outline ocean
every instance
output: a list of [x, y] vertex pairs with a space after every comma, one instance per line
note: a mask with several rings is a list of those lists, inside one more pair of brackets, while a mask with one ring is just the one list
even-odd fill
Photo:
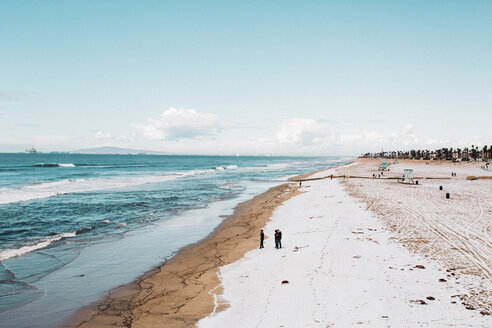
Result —
[[99, 299], [112, 289], [130, 282], [171, 257], [180, 249], [205, 237], [212, 232], [239, 202], [252, 198], [272, 187], [286, 182], [289, 177], [347, 162], [351, 158], [335, 157], [276, 157], [125, 155], [46, 154], [0, 154], [0, 327], [52, 327], [60, 324], [78, 309]]

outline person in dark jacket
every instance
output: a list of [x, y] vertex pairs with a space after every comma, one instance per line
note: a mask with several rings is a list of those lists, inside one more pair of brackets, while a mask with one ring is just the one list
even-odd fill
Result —
[[276, 229], [274, 234], [275, 240], [275, 248], [278, 249], [279, 247], [279, 231], [280, 230]]
[[281, 240], [282, 238], [282, 233], [279, 229], [278, 231], [278, 242], [279, 248], [282, 248]]
[[260, 235], [260, 248], [259, 246], [260, 250], [262, 248], [264, 248], [264, 234], [263, 230], [261, 230]]

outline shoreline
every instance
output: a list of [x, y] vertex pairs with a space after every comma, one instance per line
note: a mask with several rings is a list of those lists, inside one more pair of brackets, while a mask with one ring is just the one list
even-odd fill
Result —
[[295, 182], [299, 182], [310, 181], [313, 179], [318, 180], [328, 178], [328, 176], [323, 177], [319, 178], [318, 177], [310, 179], [309, 177], [316, 174], [323, 172], [329, 169], [334, 169], [342, 167], [348, 165], [352, 164], [357, 161], [356, 157], [355, 159], [349, 162], [341, 164], [315, 171], [304, 173], [288, 179], [290, 181]]
[[[323, 176], [323, 171], [341, 169], [333, 178], [341, 178], [346, 174], [347, 180], [342, 182], [345, 194], [366, 205], [365, 211], [380, 215], [367, 200], [356, 196], [349, 186], [359, 178], [368, 183], [381, 183], [393, 181], [393, 167], [383, 179], [373, 180], [366, 169], [357, 171], [360, 165], [377, 165], [377, 160], [356, 159], [351, 162], [299, 175], [289, 179], [290, 183], [274, 187], [250, 200], [240, 203], [235, 207], [233, 215], [229, 216], [206, 238], [182, 249], [171, 259], [146, 273], [140, 278], [111, 292], [107, 297], [81, 309], [64, 324], [59, 327], [91, 327], [128, 326], [137, 327], [194, 327], [200, 320], [219, 313], [231, 306], [222, 300], [224, 294], [221, 270], [228, 264], [244, 259], [245, 255], [257, 247], [259, 230], [269, 223], [276, 208], [294, 196], [308, 192], [304, 183], [299, 187], [298, 182], [314, 183], [318, 180], [329, 179], [331, 175]], [[450, 179], [439, 169], [437, 179], [451, 183], [456, 179]], [[427, 176], [428, 184], [437, 182], [434, 177]], [[468, 305], [477, 303], [467, 297], [464, 302]], [[412, 251], [409, 241], [405, 241], [407, 251]], [[382, 219], [387, 230], [396, 232]], [[402, 160], [402, 164], [419, 164], [414, 162], [409, 163]], [[460, 179], [467, 179], [466, 175], [462, 174]], [[435, 164], [422, 167], [429, 169]], [[467, 286], [466, 281], [457, 282]], [[466, 164], [463, 169], [471, 166]], [[349, 175], [355, 171], [358, 174]], [[266, 243], [272, 242], [267, 239]]]
[[[297, 186], [290, 182], [271, 188], [265, 192], [237, 205], [232, 215], [227, 217], [205, 238], [180, 250], [170, 259], [150, 270], [134, 281], [108, 292], [108, 296], [81, 308], [64, 323], [57, 327], [63, 328], [72, 327], [112, 327], [117, 326], [126, 327], [130, 326], [141, 327], [167, 327], [172, 328], [194, 326], [197, 321], [217, 310], [214, 298], [208, 291], [221, 287], [217, 272], [221, 266], [237, 261], [247, 252], [257, 247], [259, 230], [268, 222], [275, 208], [288, 199], [300, 193]], [[316, 172], [310, 172], [299, 176], [311, 175]]]

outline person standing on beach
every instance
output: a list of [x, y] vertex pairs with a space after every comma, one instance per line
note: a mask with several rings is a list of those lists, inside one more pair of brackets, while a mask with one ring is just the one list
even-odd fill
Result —
[[274, 234], [275, 240], [275, 248], [278, 249], [279, 247], [279, 231], [280, 230], [276, 229]]
[[281, 240], [282, 238], [282, 233], [279, 229], [278, 231], [278, 242], [279, 248], [282, 248]]
[[260, 235], [260, 248], [259, 246], [260, 250], [262, 248], [264, 248], [264, 234], [263, 230], [261, 230]]

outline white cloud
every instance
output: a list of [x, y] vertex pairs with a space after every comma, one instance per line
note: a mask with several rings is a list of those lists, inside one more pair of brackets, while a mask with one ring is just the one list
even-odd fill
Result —
[[97, 140], [113, 139], [111, 133], [107, 132], [99, 131], [94, 134], [94, 138]]
[[402, 132], [402, 135], [409, 135], [414, 133], [414, 128], [413, 124], [407, 124], [404, 128]]
[[140, 135], [147, 139], [160, 140], [174, 140], [200, 138], [200, 137], [216, 135], [220, 131], [230, 126], [230, 124], [219, 119], [216, 115], [209, 113], [201, 113], [192, 109], [174, 108], [170, 108], [162, 113], [158, 118], [149, 118], [146, 125], [136, 124], [132, 125]]
[[359, 132], [350, 133], [336, 129], [334, 125], [324, 121], [305, 118], [298, 118], [296, 119], [288, 119], [281, 122], [279, 129], [273, 142], [277, 143], [277, 147], [271, 147], [283, 152], [288, 152], [304, 154], [320, 154], [335, 153], [340, 154], [378, 151], [382, 149], [389, 150], [430, 149], [461, 145], [468, 145], [474, 142], [480, 145], [482, 140], [478, 137], [470, 138], [466, 140], [439, 140], [428, 138], [419, 137], [413, 124], [408, 124], [404, 126], [395, 126], [396, 131], [389, 132], [387, 131], [363, 130]]
[[287, 143], [301, 145], [309, 145], [321, 143], [326, 135], [326, 131], [322, 123], [312, 119], [288, 119], [282, 121], [280, 128], [276, 135], [277, 140], [281, 143]]
[[[215, 154], [228, 155], [232, 154], [251, 155], [317, 155], [321, 156], [332, 155], [355, 155], [368, 152], [387, 150], [434, 149], [444, 147], [456, 147], [464, 143], [469, 146], [471, 140], [461, 141], [454, 139], [441, 138], [425, 134], [425, 127], [419, 125], [405, 124], [380, 127], [363, 124], [361, 129], [357, 130], [355, 126], [328, 121], [309, 118], [291, 118], [278, 122], [277, 128], [253, 129], [255, 128], [226, 129], [232, 126], [213, 114], [199, 112], [189, 109], [179, 109], [171, 108], [155, 118], [149, 118], [146, 124], [134, 124], [135, 136], [141, 137], [128, 139], [125, 143], [131, 148], [155, 150], [179, 154]], [[475, 137], [472, 143], [481, 145], [479, 138]], [[113, 137], [112, 141], [117, 141], [118, 137]], [[211, 137], [220, 133], [220, 137]]]

